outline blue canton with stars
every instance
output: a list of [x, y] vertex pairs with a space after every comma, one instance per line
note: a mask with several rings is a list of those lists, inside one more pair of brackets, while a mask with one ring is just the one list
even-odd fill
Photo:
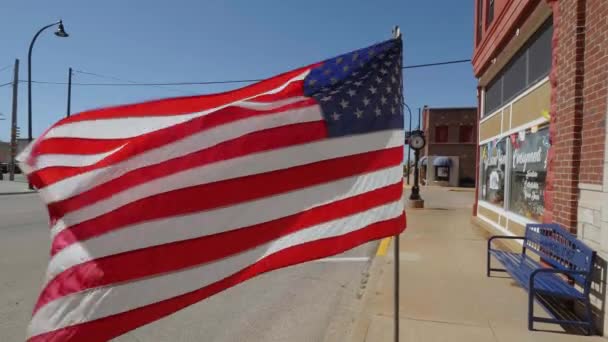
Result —
[[323, 115], [328, 127], [328, 134], [333, 137], [366, 133], [376, 131], [392, 129], [403, 129], [402, 64], [402, 42], [400, 38], [387, 41], [324, 61], [323, 64], [311, 70], [304, 82], [304, 95], [315, 98], [321, 107]]

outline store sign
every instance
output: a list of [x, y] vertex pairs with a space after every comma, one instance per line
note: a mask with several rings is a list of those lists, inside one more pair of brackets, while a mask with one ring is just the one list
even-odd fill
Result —
[[523, 216], [541, 222], [544, 211], [544, 194], [549, 144], [548, 129], [542, 129], [535, 133], [528, 132], [519, 136], [524, 138], [512, 145], [513, 151], [512, 157], [511, 180], [511, 189], [510, 206], [511, 210]]
[[547, 156], [546, 150], [540, 145], [537, 150], [529, 152], [527, 151], [522, 151], [522, 148], [516, 149], [513, 156], [513, 168], [521, 167], [525, 171], [529, 163], [534, 164], [544, 162], [543, 168], [546, 168], [546, 154]]

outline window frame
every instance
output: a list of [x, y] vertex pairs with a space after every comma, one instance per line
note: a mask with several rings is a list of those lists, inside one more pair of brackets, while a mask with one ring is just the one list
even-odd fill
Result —
[[[548, 30], [553, 30], [553, 18], [551, 15], [537, 30], [528, 40], [512, 57], [509, 61], [484, 88], [484, 107], [480, 118], [484, 118], [495, 112], [506, 104], [525, 92], [550, 74], [552, 65], [550, 60], [549, 68], [541, 73], [534, 79], [530, 79], [530, 66], [531, 60], [529, 56], [531, 47], [535, 45]], [[525, 83], [522, 88], [510, 93], [508, 98], [505, 97], [505, 77], [512, 67], [521, 58], [523, 58], [525, 76], [524, 74]], [[488, 106], [488, 88], [499, 87], [496, 91], [490, 93], [489, 95], [499, 97], [497, 102], [495, 97], [489, 102], [492, 106]], [[549, 51], [552, 51], [552, 47], [549, 47]]]
[[487, 0], [486, 3], [486, 19], [485, 21], [486, 29], [490, 27], [493, 21], [495, 12], [495, 0]]
[[[449, 126], [447, 125], [437, 125], [433, 128], [435, 129], [434, 136], [434, 143], [448, 143], [449, 141]], [[439, 138], [440, 134], [439, 133], [439, 129], [444, 129], [445, 127], [445, 141], [440, 141]]]
[[[460, 126], [459, 127], [459, 135], [458, 139], [459, 143], [475, 143], [474, 125], [462, 125]], [[470, 129], [469, 139], [467, 140], [463, 140], [463, 129], [466, 129]]]

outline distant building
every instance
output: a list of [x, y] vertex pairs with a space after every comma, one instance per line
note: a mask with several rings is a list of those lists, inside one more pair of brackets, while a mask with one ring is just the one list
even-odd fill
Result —
[[426, 145], [421, 152], [420, 167], [423, 185], [458, 186], [467, 186], [474, 187], [475, 181], [476, 133], [476, 119], [477, 107], [451, 108], [430, 108], [425, 106], [423, 111], [422, 126], [426, 139]]

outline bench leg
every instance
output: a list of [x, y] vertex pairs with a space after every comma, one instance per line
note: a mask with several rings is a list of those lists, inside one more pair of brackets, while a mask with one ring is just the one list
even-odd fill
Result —
[[487, 277], [490, 277], [490, 253], [488, 248], [487, 255]]
[[589, 324], [587, 329], [586, 330], [586, 335], [589, 336], [593, 334], [594, 334], [593, 323], [592, 309], [591, 306], [590, 301], [587, 297], [587, 300], [585, 301], [586, 317], [586, 318]]
[[532, 331], [533, 330], [534, 306], [534, 300], [535, 296], [534, 291], [532, 287], [531, 286], [529, 291], [528, 312], [528, 330]]

